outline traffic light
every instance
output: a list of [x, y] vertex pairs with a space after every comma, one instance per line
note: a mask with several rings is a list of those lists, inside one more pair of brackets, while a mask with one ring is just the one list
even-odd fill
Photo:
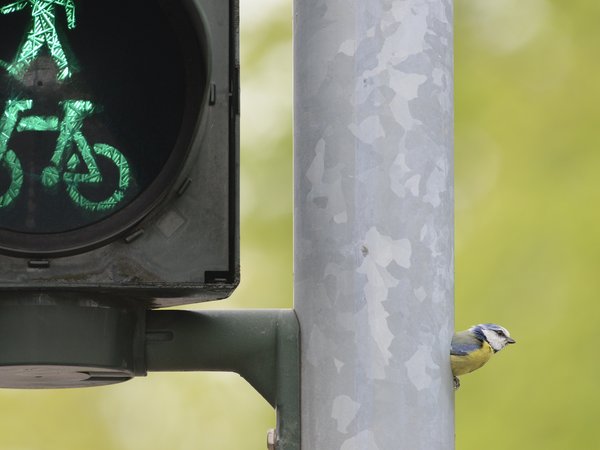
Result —
[[237, 0], [1, 0], [0, 5], [0, 155], [0, 291], [65, 291], [125, 295], [151, 308], [227, 297], [239, 283], [238, 225], [239, 81]]
[[235, 371], [248, 380], [278, 412], [278, 430], [270, 433], [270, 447], [299, 450], [299, 327], [294, 311], [191, 312], [148, 309], [227, 297], [239, 282], [238, 203], [239, 118], [238, 0], [0, 0], [0, 295], [0, 387], [17, 388], [85, 387], [117, 383], [154, 371], [206, 370]]

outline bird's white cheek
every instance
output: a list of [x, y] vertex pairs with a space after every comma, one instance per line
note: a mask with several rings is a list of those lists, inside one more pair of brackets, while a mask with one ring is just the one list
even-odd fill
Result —
[[490, 345], [495, 351], [501, 351], [505, 344], [501, 338], [494, 332], [488, 330], [484, 330], [483, 332], [486, 337], [486, 339]]

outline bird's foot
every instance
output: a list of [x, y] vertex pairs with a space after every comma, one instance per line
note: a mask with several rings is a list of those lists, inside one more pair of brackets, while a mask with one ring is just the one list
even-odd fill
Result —
[[454, 376], [453, 378], [454, 384], [454, 390], [458, 390], [460, 386], [460, 381], [458, 377]]

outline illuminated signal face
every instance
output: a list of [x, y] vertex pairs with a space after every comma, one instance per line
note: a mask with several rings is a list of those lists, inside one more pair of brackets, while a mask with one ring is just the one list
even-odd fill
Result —
[[190, 144], [197, 129], [206, 95], [208, 58], [200, 63], [197, 56], [206, 53], [198, 25], [191, 22], [184, 6], [178, 2], [157, 0], [25, 0], [2, 4], [0, 0], [0, 194], [0, 247], [9, 251], [31, 253], [75, 252], [114, 236], [142, 218], [174, 185], [190, 153]]

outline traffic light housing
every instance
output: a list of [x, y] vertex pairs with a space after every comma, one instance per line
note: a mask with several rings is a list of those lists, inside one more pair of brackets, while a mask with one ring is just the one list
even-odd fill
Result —
[[125, 296], [149, 307], [159, 307], [228, 297], [239, 282], [238, 202], [239, 111], [238, 14], [237, 0], [22, 0], [0, 5], [0, 150], [0, 291], [67, 291]]
[[237, 372], [252, 384], [277, 411], [277, 430], [269, 432], [269, 446], [293, 450], [300, 449], [299, 325], [294, 311], [151, 311], [147, 309], [227, 297], [239, 281], [238, 206], [239, 115], [238, 0], [0, 0], [0, 177], [0, 388], [45, 388], [98, 386], [122, 382], [151, 371], [213, 370]]

